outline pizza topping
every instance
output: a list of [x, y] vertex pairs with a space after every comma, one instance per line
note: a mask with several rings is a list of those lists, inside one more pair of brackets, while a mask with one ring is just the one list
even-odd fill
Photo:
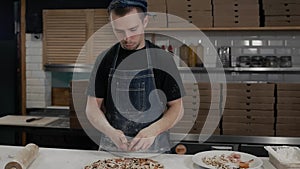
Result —
[[113, 159], [99, 160], [91, 164], [84, 167], [84, 169], [164, 169], [164, 166], [159, 163], [158, 162], [151, 159], [145, 158], [117, 158]]
[[227, 156], [225, 154], [217, 155], [210, 157], [203, 157], [202, 160], [206, 165], [214, 166], [217, 169], [238, 169], [236, 168], [243, 169], [247, 169], [250, 167], [250, 163], [254, 161], [254, 159], [252, 159], [248, 161], [241, 161], [241, 155], [236, 153], [233, 153]]

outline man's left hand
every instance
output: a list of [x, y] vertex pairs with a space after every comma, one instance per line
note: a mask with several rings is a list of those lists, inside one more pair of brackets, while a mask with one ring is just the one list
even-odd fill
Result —
[[152, 145], [155, 140], [156, 136], [154, 132], [154, 131], [150, 130], [152, 129], [148, 127], [143, 129], [134, 137], [129, 146], [128, 150], [133, 151], [146, 150]]

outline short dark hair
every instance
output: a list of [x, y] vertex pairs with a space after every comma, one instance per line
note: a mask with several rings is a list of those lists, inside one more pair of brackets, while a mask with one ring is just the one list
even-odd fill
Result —
[[110, 9], [110, 13], [112, 12], [116, 14], [117, 16], [121, 16], [121, 17], [126, 15], [128, 13], [134, 9], [136, 9], [138, 13], [142, 13], [146, 14], [144, 15], [142, 15], [144, 19], [144, 16], [147, 14], [143, 12], [143, 11], [140, 7], [130, 6], [129, 7], [119, 8], [115, 8], [111, 10]]
[[141, 8], [137, 7], [129, 6], [130, 7], [118, 8], [113, 9], [109, 12], [113, 12], [117, 15], [120, 16], [124, 16], [128, 13], [134, 9], [136, 9], [138, 13], [143, 13], [143, 10]]
[[147, 12], [147, 8], [148, 4], [147, 5], [147, 0], [112, 0], [108, 7], [108, 11], [109, 13], [113, 10], [120, 8], [135, 7], [140, 8], [143, 12]]

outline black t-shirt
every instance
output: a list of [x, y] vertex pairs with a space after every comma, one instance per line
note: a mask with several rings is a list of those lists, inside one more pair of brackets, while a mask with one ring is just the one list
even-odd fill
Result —
[[[148, 41], [145, 42], [148, 43], [153, 70], [155, 80], [156, 88], [162, 90], [164, 93], [168, 102], [183, 97], [184, 93], [182, 82], [172, 54], [161, 49], [159, 47]], [[97, 59], [92, 72], [87, 93], [88, 95], [106, 99], [108, 90], [108, 80], [110, 71], [113, 67], [116, 54], [119, 45], [118, 43], [107, 51], [101, 54]], [[149, 61], [148, 62], [145, 48], [138, 50], [126, 50], [119, 46], [119, 55], [116, 64], [116, 69], [124, 69], [124, 67], [130, 70], [133, 69], [140, 69], [147, 68]], [[127, 63], [134, 63], [135, 64], [129, 64]]]

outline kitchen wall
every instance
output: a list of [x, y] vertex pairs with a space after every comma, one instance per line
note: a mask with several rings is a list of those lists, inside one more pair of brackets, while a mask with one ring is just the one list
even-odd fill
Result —
[[[240, 55], [260, 55], [264, 56], [271, 55], [279, 56], [286, 55], [292, 55], [293, 67], [300, 67], [300, 31], [208, 31], [204, 32], [214, 46], [218, 47], [223, 46], [231, 46], [233, 60]], [[51, 105], [51, 85], [53, 85], [52, 81], [61, 81], [61, 77], [44, 71], [42, 63], [42, 38], [34, 38], [34, 34], [26, 34], [26, 55], [27, 53], [26, 62], [27, 70], [26, 74], [27, 76], [27, 108], [42, 108]], [[245, 81], [258, 81], [281, 82], [300, 82], [299, 74], [295, 73], [245, 73], [235, 72], [226, 74], [226, 79], [228, 82]], [[172, 32], [186, 41], [187, 44], [196, 43], [198, 42], [199, 38], [194, 35], [193, 31], [188, 32], [176, 31]], [[206, 82], [210, 80], [206, 74], [203, 73], [196, 75], [196, 79], [200, 82]], [[166, 40], [158, 36], [156, 40]], [[188, 78], [188, 76], [184, 76], [184, 78]], [[64, 83], [69, 85], [69, 82]], [[175, 45], [174, 48], [179, 47]], [[170, 41], [171, 45], [172, 41]]]
[[[232, 46], [232, 54], [233, 60], [236, 60], [236, 57], [243, 55], [247, 55], [251, 56], [255, 55], [270, 56], [281, 56], [288, 55], [292, 56], [293, 67], [300, 67], [300, 31], [265, 31], [261, 32], [255, 31], [246, 32], [240, 31], [242, 32], [229, 32], [226, 36], [222, 36], [222, 32], [210, 32], [213, 34], [208, 35], [216, 46]], [[282, 73], [235, 73], [231, 74], [226, 74], [227, 81], [257, 81], [280, 82], [300, 82], [299, 74]]]
[[[292, 56], [293, 67], [300, 67], [300, 31], [204, 31], [205, 35], [209, 38], [212, 44], [216, 47], [227, 46], [231, 47], [232, 60], [235, 61], [238, 56], [244, 55], [251, 56], [255, 55], [268, 56], [281, 56], [288, 55]], [[296, 82], [300, 82], [299, 73], [284, 73], [280, 72], [276, 73], [272, 72], [257, 72], [253, 73], [237, 72], [231, 73], [226, 73], [226, 79], [228, 82], [245, 81], [252, 81], [285, 82], [292, 83]], [[179, 31], [177, 32], [174, 31], [174, 33], [167, 33], [168, 35], [173, 34], [177, 37], [183, 40], [188, 44], [197, 45], [199, 37], [196, 32], [187, 32], [183, 33]], [[200, 82], [206, 82], [210, 80], [206, 73], [202, 73], [195, 76], [196, 79]], [[160, 43], [165, 41], [165, 36], [159, 36], [155, 39]], [[173, 42], [175, 48], [179, 48], [178, 43], [171, 40], [169, 43], [172, 44]], [[187, 80], [191, 80], [189, 76], [182, 76]]]
[[51, 83], [52, 79], [51, 72], [45, 72], [43, 69], [42, 43], [42, 39], [41, 34], [26, 34], [26, 107], [29, 108], [44, 108], [51, 105]]

